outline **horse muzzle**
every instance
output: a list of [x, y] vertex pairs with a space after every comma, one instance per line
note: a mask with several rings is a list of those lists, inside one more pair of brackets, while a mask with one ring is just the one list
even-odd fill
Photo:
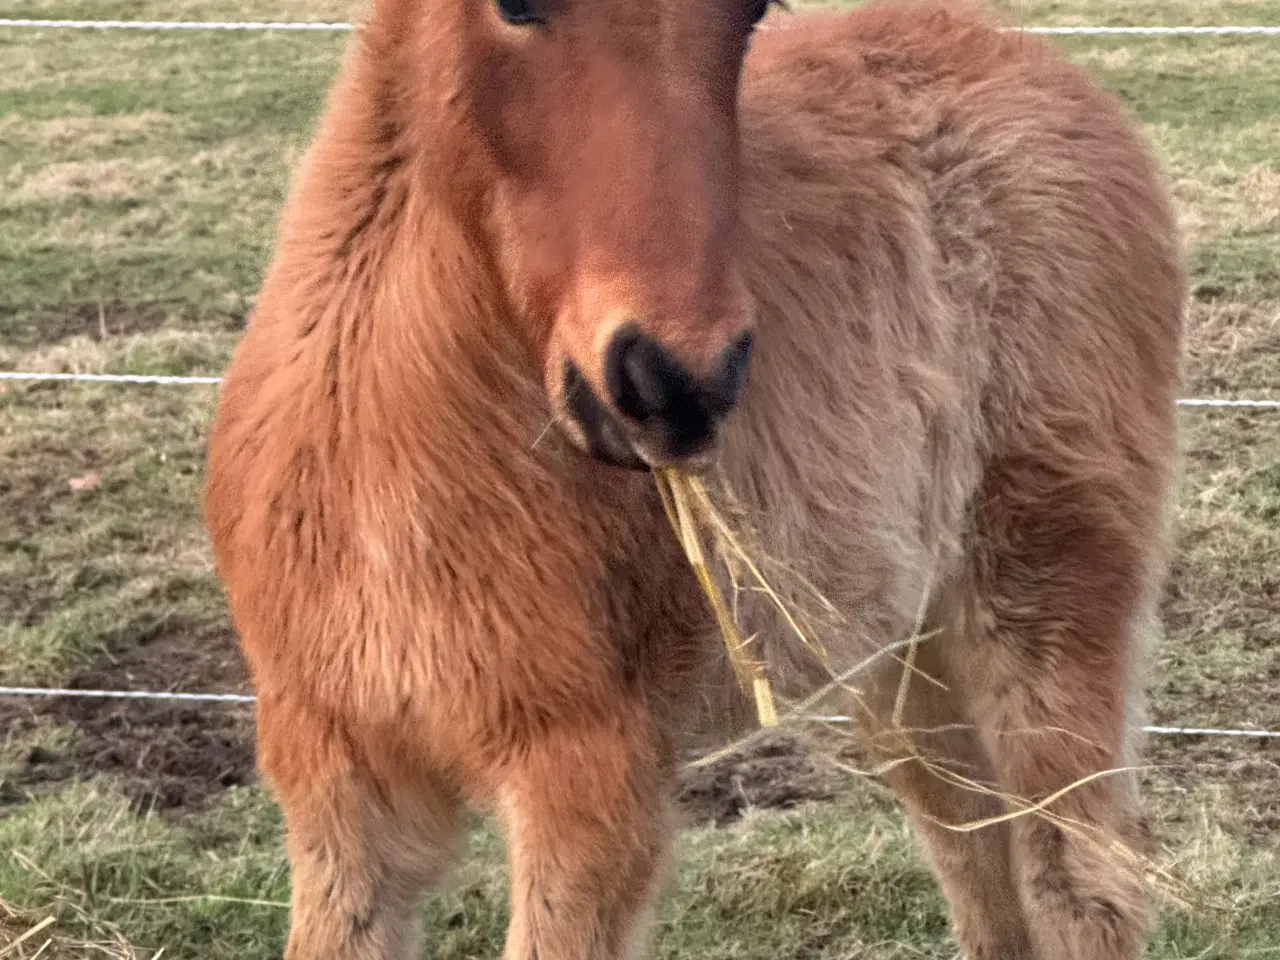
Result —
[[572, 359], [565, 359], [561, 387], [562, 411], [576, 429], [580, 446], [599, 460], [624, 468], [692, 467], [705, 460], [715, 444], [721, 424], [737, 405], [745, 383], [753, 345], [751, 332], [740, 333], [722, 353], [710, 374], [697, 376], [657, 340], [633, 324], [623, 324], [609, 339], [604, 355], [603, 397]]

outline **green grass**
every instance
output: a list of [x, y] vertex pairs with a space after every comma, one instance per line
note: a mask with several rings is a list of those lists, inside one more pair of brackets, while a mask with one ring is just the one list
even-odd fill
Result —
[[[844, 801], [785, 814], [750, 816], [728, 828], [698, 828], [683, 835], [674, 886], [658, 917], [652, 955], [660, 960], [695, 957], [707, 960], [837, 960], [841, 958], [951, 958], [944, 902], [891, 803], [868, 792], [854, 792]], [[125, 801], [100, 786], [75, 788], [0, 822], [0, 844], [12, 854], [0, 867], [0, 890], [22, 890], [25, 897], [75, 919], [85, 934], [104, 938], [117, 931], [135, 931], [137, 957], [166, 944], [166, 956], [245, 960], [278, 956], [286, 929], [288, 885], [277, 810], [258, 790], [235, 790], [197, 821], [179, 824], [136, 816]], [[1207, 807], [1172, 856], [1205, 901], [1190, 913], [1168, 913], [1148, 952], [1152, 958], [1221, 960], [1278, 955], [1273, 909], [1280, 863], [1273, 848], [1248, 844], [1219, 827], [1216, 813]], [[427, 957], [454, 960], [500, 954], [506, 902], [505, 873], [499, 839], [479, 826], [471, 835], [470, 859], [426, 905]]]
[[[218, 374], [235, 343], [271, 249], [275, 216], [346, 39], [344, 35], [0, 32], [0, 369]], [[0, 683], [55, 683], [104, 674], [175, 623], [196, 637], [221, 635], [229, 626], [195, 504], [213, 389], [0, 384]], [[99, 956], [72, 941], [97, 939], [118, 955], [260, 959], [278, 955], [286, 919], [281, 908], [184, 896], [280, 901], [288, 895], [276, 808], [256, 787], [228, 790], [211, 808], [174, 815], [142, 814], [122, 778], [100, 777], [87, 784], [61, 783], [0, 809], [0, 899], [27, 913], [0, 921], [0, 946], [52, 910], [63, 938], [43, 956]], [[1191, 395], [1276, 396], [1280, 367], [1280, 39], [1071, 38], [1060, 44], [1126, 101], [1145, 125], [1170, 173], [1197, 289], [1187, 360]], [[678, 883], [662, 912], [654, 956], [724, 958], [952, 957], [943, 904], [895, 809], [876, 793], [853, 786], [836, 802], [689, 832], [682, 841]], [[1164, 613], [1166, 632], [1149, 689], [1156, 723], [1280, 727], [1280, 414], [1184, 411], [1186, 475], [1179, 508], [1180, 543]], [[1160, 959], [1280, 956], [1280, 756], [1273, 745], [1161, 742], [1147, 788], [1165, 846], [1161, 859], [1207, 901], [1189, 912], [1167, 907], [1149, 955]], [[433, 956], [454, 960], [498, 952], [506, 904], [499, 841], [478, 825], [473, 860], [428, 907]], [[1191, 2], [1175, 0], [1014, 0], [1001, 5], [1029, 24], [1280, 24], [1280, 2]], [[6, 10], [6, 16], [193, 19], [353, 19], [360, 7], [342, 0], [82, 0], [37, 0]], [[0, 745], [0, 779], [17, 774], [35, 751], [69, 757], [80, 740], [74, 725], [50, 718], [13, 725]], [[96, 472], [98, 488], [76, 492], [68, 482]]]

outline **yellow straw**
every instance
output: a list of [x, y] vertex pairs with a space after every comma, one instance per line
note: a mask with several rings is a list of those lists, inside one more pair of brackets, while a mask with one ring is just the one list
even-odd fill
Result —
[[673, 469], [668, 468], [655, 471], [655, 480], [669, 520], [709, 601], [734, 671], [744, 692], [750, 692], [754, 696], [759, 722], [766, 727], [777, 726], [779, 722], [771, 687], [762, 664], [746, 656], [745, 649], [748, 641], [743, 638], [712, 577], [707, 564], [702, 542], [690, 506], [690, 498], [685, 487], [687, 481]]

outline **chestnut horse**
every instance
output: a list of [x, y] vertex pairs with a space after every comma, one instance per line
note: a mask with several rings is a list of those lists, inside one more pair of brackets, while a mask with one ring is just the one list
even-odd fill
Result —
[[[492, 811], [506, 829], [512, 880], [507, 960], [610, 960], [640, 953], [673, 833], [670, 798], [683, 736], [744, 714], [707, 603], [667, 522], [649, 467], [700, 472], [780, 568], [797, 572], [845, 618], [822, 663], [748, 592], [739, 606], [745, 635], [756, 634], [778, 694], [791, 698], [925, 626], [903, 699], [904, 658], [883, 657], [858, 683], [866, 741], [926, 845], [965, 953], [973, 960], [1133, 960], [1150, 925], [1147, 894], [1123, 852], [1147, 845], [1133, 772], [1145, 645], [1164, 572], [1185, 291], [1176, 231], [1158, 171], [1124, 111], [1046, 43], [951, 6], [878, 3], [852, 13], [794, 16], [756, 33], [769, 0], [377, 0], [355, 37], [281, 218], [277, 248], [251, 322], [228, 370], [209, 449], [205, 514], [257, 694], [259, 763], [286, 815], [292, 877], [291, 960], [398, 960], [415, 954], [419, 896], [456, 859], [463, 810]], [[1012, 798], [1052, 802], [1046, 810], [963, 832], [948, 827], [1000, 815]]]

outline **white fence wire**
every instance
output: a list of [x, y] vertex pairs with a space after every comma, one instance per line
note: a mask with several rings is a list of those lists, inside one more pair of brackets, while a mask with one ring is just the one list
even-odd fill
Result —
[[[1228, 737], [1280, 739], [1280, 731], [1257, 729], [1236, 729], [1147, 726], [1142, 728], [1145, 733], [1156, 735], [1167, 735]], [[812, 716], [805, 718], [813, 722], [837, 724], [848, 724], [856, 722], [852, 718], [838, 715], [832, 716]], [[5, 692], [0, 687], [0, 693]]]
[[[250, 695], [222, 693], [199, 693], [137, 690], [133, 691], [62, 688], [14, 687], [0, 687], [0, 696], [44, 698], [68, 698], [227, 703], [247, 704], [256, 702], [256, 697]], [[1144, 732], [1156, 735], [1206, 736], [1248, 738], [1280, 739], [1280, 731], [1256, 729], [1197, 728], [1185, 727], [1149, 726], [1143, 728]], [[811, 716], [803, 718], [815, 722], [845, 724], [854, 722], [850, 717], [838, 716]]]
[[355, 24], [340, 22], [258, 22], [212, 21], [76, 20], [0, 19], [0, 27], [59, 29], [109, 30], [116, 29], [156, 31], [191, 30], [254, 31], [303, 31], [342, 32], [354, 30]]
[[[133, 374], [100, 374], [10, 371], [0, 371], [0, 381], [116, 383], [120, 384], [189, 385], [216, 385], [222, 383], [222, 378], [209, 376], [151, 375]], [[1178, 405], [1187, 407], [1261, 409], [1280, 409], [1280, 399], [1218, 398], [1185, 398], [1177, 401]]]
[[[178, 31], [185, 30], [343, 32], [354, 30], [355, 24], [344, 22], [287, 22], [99, 20], [22, 19], [0, 18], [0, 27], [51, 29]], [[1249, 25], [1195, 26], [1171, 26], [1089, 26], [1017, 27], [1010, 29], [1034, 34], [1100, 36], [1280, 36], [1280, 26]]]
[[48, 698], [61, 697], [99, 699], [144, 700], [233, 703], [251, 703], [256, 701], [256, 697], [242, 694], [132, 690], [104, 690], [61, 688], [20, 687], [0, 687], [0, 696], [21, 697], [43, 697]]
[[67, 381], [132, 384], [183, 385], [215, 385], [223, 382], [221, 377], [118, 374], [49, 373], [12, 371], [0, 371], [0, 380], [9, 381]]

